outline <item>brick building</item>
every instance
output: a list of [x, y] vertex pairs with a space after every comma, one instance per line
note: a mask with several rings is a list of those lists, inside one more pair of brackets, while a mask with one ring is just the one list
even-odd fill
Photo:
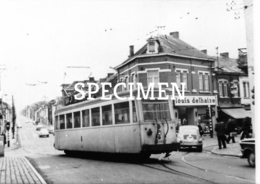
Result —
[[[134, 54], [134, 47], [130, 45], [130, 53], [128, 59], [119, 65], [115, 67], [118, 72], [118, 82], [122, 82], [126, 83], [133, 82], [135, 85], [137, 81], [143, 84], [143, 86], [148, 86], [151, 82], [155, 83], [155, 88], [158, 83], [168, 83], [170, 89], [171, 87], [171, 83], [176, 83], [179, 87], [181, 82], [186, 84], [185, 91], [185, 100], [181, 100], [176, 96], [172, 107], [175, 113], [175, 123], [180, 122], [183, 124], [197, 125], [199, 123], [205, 123], [202, 118], [206, 113], [206, 108], [211, 107], [216, 107], [216, 98], [217, 90], [212, 83], [212, 68], [214, 68], [214, 59], [203, 52], [186, 43], [179, 38], [179, 32], [174, 32], [169, 35], [159, 35], [148, 39], [146, 44]], [[125, 88], [120, 91], [129, 90]], [[215, 118], [213, 118], [213, 122], [215, 122]]]

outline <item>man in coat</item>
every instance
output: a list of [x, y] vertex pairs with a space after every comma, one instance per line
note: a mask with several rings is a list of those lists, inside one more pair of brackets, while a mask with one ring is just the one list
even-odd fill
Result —
[[232, 142], [235, 143], [235, 139], [234, 135], [231, 134], [234, 132], [235, 132], [235, 123], [233, 119], [229, 118], [229, 119], [226, 126], [226, 131], [228, 135], [227, 141], [228, 145], [229, 143], [232, 138]]
[[218, 140], [219, 149], [222, 149], [222, 144], [224, 149], [226, 148], [226, 142], [225, 129], [225, 125], [222, 120], [221, 118], [217, 118], [216, 121], [217, 119], [217, 124], [215, 126], [215, 131], [217, 132], [217, 136]]

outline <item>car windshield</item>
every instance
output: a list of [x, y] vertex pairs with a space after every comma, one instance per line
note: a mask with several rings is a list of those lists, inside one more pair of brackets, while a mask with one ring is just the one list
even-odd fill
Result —
[[182, 134], [183, 133], [190, 134], [194, 134], [195, 133], [196, 134], [197, 133], [197, 129], [193, 128], [185, 128], [181, 129]]

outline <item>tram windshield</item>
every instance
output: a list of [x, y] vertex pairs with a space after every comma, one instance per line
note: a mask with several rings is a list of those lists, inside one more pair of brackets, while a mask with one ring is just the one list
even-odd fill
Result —
[[143, 112], [144, 116], [144, 120], [147, 121], [153, 120], [158, 119], [156, 120], [161, 120], [165, 118], [168, 120], [170, 120], [170, 114], [168, 101], [143, 101], [142, 104]]

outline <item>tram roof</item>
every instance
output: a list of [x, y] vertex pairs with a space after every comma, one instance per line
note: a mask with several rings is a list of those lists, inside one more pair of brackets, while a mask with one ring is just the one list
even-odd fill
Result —
[[[99, 97], [97, 98], [92, 100], [88, 100], [81, 102], [73, 104], [66, 106], [63, 107], [55, 111], [55, 115], [56, 114], [66, 111], [72, 110], [78, 108], [79, 108], [90, 105], [102, 103], [109, 100], [102, 100], [101, 97]], [[118, 95], [120, 97], [129, 97], [130, 95], [130, 91], [126, 91], [122, 92], [118, 92], [117, 96]], [[110, 95], [106, 95], [106, 97], [112, 96], [112, 100], [116, 101], [117, 100], [118, 100], [114, 94], [108, 94]], [[133, 97], [137, 96], [137, 94], [138, 90], [136, 89], [131, 93], [133, 93]], [[166, 89], [162, 89], [168, 92], [171, 92], [172, 90], [168, 88]], [[144, 91], [146, 92], [148, 88], [146, 87], [144, 87]], [[157, 89], [159, 88], [154, 88], [154, 91], [156, 92], [158, 91]], [[124, 101], [129, 101], [127, 100], [121, 100]]]

